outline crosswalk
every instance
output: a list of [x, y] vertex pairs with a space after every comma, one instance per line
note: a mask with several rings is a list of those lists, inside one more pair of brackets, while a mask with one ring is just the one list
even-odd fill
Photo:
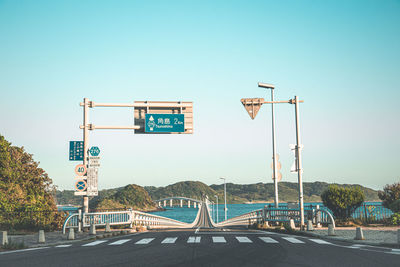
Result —
[[[146, 245], [158, 243], [163, 244], [174, 244], [178, 242], [184, 242], [190, 244], [198, 244], [202, 242], [211, 242], [215, 244], [225, 244], [229, 242], [233, 242], [245, 244], [249, 244], [259, 242], [269, 244], [276, 244], [284, 242], [294, 244], [305, 244], [308, 242], [321, 245], [334, 245], [327, 241], [320, 239], [303, 239], [303, 240], [293, 237], [279, 237], [274, 236], [274, 238], [265, 236], [254, 236], [250, 237], [246, 236], [236, 236], [233, 238], [227, 240], [224, 236], [217, 236], [211, 236], [211, 238], [198, 236], [191, 236], [183, 238], [173, 237], [167, 237], [159, 239], [157, 238], [142, 238], [137, 240], [131, 239], [122, 239], [111, 242], [106, 241], [108, 240], [99, 240], [84, 244], [81, 246], [87, 247], [91, 247], [103, 244], [104, 245], [116, 246], [131, 242], [137, 245]], [[67, 247], [72, 245], [59, 245], [58, 248]]]

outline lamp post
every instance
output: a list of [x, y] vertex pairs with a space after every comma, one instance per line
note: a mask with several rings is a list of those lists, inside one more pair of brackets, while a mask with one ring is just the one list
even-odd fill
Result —
[[225, 204], [224, 208], [225, 214], [225, 222], [227, 219], [227, 211], [226, 196], [226, 178], [221, 178], [223, 177], [219, 178], [224, 180], [224, 200]]
[[218, 195], [215, 195], [216, 199], [216, 221], [218, 224]]
[[[272, 138], [273, 158], [272, 156], [273, 162], [273, 171], [274, 191], [274, 200], [275, 208], [279, 208], [278, 193], [278, 187], [277, 166], [276, 151], [275, 130], [275, 126], [274, 109], [274, 105], [275, 104], [271, 103], [272, 119]], [[274, 90], [275, 86], [271, 84], [264, 83], [258, 82], [258, 87], [264, 88], [271, 89], [271, 102], [275, 101], [274, 100]]]

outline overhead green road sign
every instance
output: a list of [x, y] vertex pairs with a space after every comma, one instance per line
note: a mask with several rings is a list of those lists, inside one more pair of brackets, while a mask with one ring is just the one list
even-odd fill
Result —
[[82, 161], [84, 157], [84, 142], [82, 141], [70, 141], [69, 156], [69, 160], [72, 161]]
[[184, 114], [145, 114], [145, 132], [148, 133], [165, 133], [180, 132], [184, 132], [185, 130], [184, 119]]

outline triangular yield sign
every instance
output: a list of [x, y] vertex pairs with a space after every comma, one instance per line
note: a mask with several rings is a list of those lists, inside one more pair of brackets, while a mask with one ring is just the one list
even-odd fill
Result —
[[241, 99], [241, 101], [248, 113], [251, 118], [252, 120], [253, 118], [253, 121], [256, 116], [264, 101], [264, 99], [262, 98], [243, 98], [245, 99]]

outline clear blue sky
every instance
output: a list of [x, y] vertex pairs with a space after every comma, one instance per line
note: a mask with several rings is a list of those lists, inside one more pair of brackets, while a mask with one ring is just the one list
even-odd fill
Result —
[[[195, 123], [194, 135], [135, 135], [130, 131], [95, 131], [90, 134], [91, 144], [101, 147], [100, 189], [131, 184], [161, 186], [184, 180], [198, 180], [208, 184], [220, 183], [219, 177], [226, 177], [228, 182], [241, 183], [272, 182], [270, 165], [272, 160], [270, 106], [264, 105], [256, 119], [252, 121], [239, 101], [245, 97], [263, 97], [269, 100], [269, 92], [257, 87], [259, 81], [275, 83], [276, 99], [287, 100], [297, 95], [306, 102], [300, 106], [305, 182], [320, 181], [343, 183], [356, 183], [380, 189], [386, 184], [399, 181], [400, 139], [399, 106], [400, 92], [400, 2], [395, 0], [375, 1], [97, 1], [0, 1], [0, 133], [15, 145], [24, 146], [34, 157], [61, 189], [73, 189], [75, 162], [68, 161], [68, 140], [81, 140], [82, 109], [78, 104], [85, 97], [98, 102], [131, 102], [137, 100], [194, 101]], [[297, 176], [288, 172], [294, 158], [288, 144], [295, 143], [294, 120], [294, 105], [282, 104], [276, 107], [277, 151], [281, 156], [283, 181], [297, 181]], [[133, 109], [91, 109], [91, 122], [99, 124], [133, 124]]]

